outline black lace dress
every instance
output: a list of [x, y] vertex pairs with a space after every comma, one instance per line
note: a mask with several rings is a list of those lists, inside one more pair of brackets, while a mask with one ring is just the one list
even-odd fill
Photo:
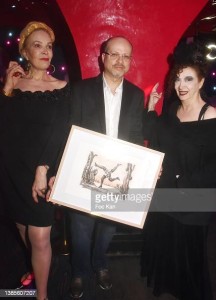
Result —
[[47, 226], [51, 225], [53, 218], [53, 205], [40, 198], [38, 204], [33, 201], [32, 194], [32, 185], [34, 178], [36, 167], [42, 164], [46, 164], [50, 166], [49, 174], [52, 175], [64, 147], [69, 132], [71, 112], [71, 100], [70, 85], [66, 84], [64, 88], [52, 91], [38, 92], [33, 93], [29, 91], [23, 92], [18, 89], [14, 90], [15, 94], [14, 97], [10, 97], [1, 96], [0, 103], [0, 190], [8, 212], [14, 221], [23, 224], [28, 224], [36, 226]]
[[[204, 212], [155, 212], [151, 211], [148, 215], [143, 231], [144, 235], [143, 248], [141, 263], [141, 270], [142, 276], [146, 276], [148, 284], [153, 288], [153, 293], [158, 296], [164, 293], [169, 293], [181, 300], [212, 300], [207, 258], [207, 238], [208, 224], [211, 214]], [[158, 182], [157, 187], [162, 188], [194, 188], [198, 192], [197, 188], [215, 189], [216, 185], [216, 119], [203, 120], [190, 122], [180, 122], [176, 115], [177, 106], [174, 106], [168, 114], [160, 117], [158, 121], [155, 137], [153, 138], [152, 145], [156, 149], [165, 153], [162, 176]], [[209, 193], [205, 193], [202, 201], [206, 201]], [[160, 190], [158, 190], [158, 197], [157, 201], [163, 201], [160, 197]], [[190, 202], [190, 196], [186, 199]], [[180, 175], [177, 180], [176, 175]]]

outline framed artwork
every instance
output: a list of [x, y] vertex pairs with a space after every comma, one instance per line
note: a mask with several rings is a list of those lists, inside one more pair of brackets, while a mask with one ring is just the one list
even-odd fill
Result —
[[143, 227], [163, 160], [165, 154], [160, 152], [92, 131], [76, 126], [72, 126], [56, 177], [49, 201], [80, 211], [121, 223], [140, 228]]

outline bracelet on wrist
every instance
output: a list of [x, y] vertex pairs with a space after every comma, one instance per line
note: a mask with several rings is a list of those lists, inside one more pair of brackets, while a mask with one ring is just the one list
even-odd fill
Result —
[[48, 165], [44, 165], [44, 166], [48, 172], [49, 169], [49, 166]]
[[6, 96], [8, 97], [12, 97], [13, 95], [13, 91], [7, 92], [3, 89], [1, 89], [1, 93]]
[[49, 170], [49, 166], [47, 165], [39, 165], [38, 168], [44, 167], [43, 168], [44, 169], [39, 169], [42, 170], [44, 170], [45, 167], [46, 172], [47, 171]]

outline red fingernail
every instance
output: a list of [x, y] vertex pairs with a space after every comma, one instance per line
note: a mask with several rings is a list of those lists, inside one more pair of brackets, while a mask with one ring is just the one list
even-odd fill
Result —
[[16, 72], [12, 75], [15, 77], [19, 77], [17, 76], [23, 75], [19, 72]]

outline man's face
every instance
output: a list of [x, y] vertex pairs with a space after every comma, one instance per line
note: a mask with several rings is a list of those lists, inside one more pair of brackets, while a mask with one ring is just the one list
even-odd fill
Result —
[[132, 47], [130, 43], [125, 39], [120, 37], [116, 37], [118, 38], [114, 38], [108, 43], [107, 47], [106, 52], [102, 54], [102, 59], [104, 66], [104, 73], [105, 75], [119, 79], [123, 78], [124, 74], [128, 72], [130, 67], [132, 51]]

